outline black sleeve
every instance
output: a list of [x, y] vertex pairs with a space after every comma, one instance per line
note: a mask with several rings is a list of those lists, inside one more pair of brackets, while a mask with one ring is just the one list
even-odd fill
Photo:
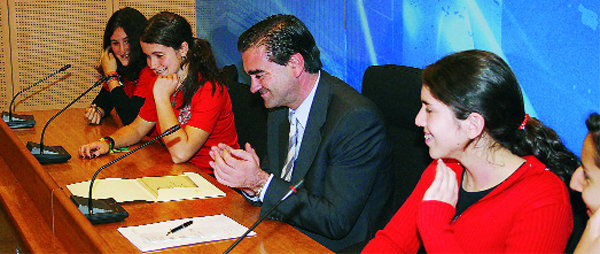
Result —
[[141, 107], [144, 103], [145, 99], [137, 96], [133, 96], [130, 99], [126, 94], [122, 86], [118, 86], [110, 92], [110, 96], [114, 105], [116, 111], [124, 126], [131, 123], [137, 116]]
[[109, 115], [112, 110], [114, 106], [111, 97], [110, 92], [103, 88], [102, 87], [99, 93], [93, 101], [92, 103], [101, 108], [105, 113], [103, 117], [105, 117]]

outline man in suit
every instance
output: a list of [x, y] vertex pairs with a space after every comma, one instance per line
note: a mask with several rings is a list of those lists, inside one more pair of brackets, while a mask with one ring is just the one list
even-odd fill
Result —
[[371, 238], [377, 229], [381, 228], [390, 214], [387, 204], [391, 199], [391, 152], [386, 140], [384, 124], [374, 104], [342, 81], [321, 70], [320, 53], [312, 35], [300, 20], [290, 15], [274, 15], [254, 25], [239, 37], [238, 48], [242, 55], [244, 70], [251, 78], [251, 93], [259, 92], [267, 108], [272, 108], [268, 118], [267, 159], [261, 165], [258, 157], [249, 144], [243, 149], [233, 149], [224, 145], [212, 148], [211, 155], [214, 160], [211, 164], [216, 178], [220, 183], [241, 189], [249, 201], [262, 206], [261, 214], [265, 213], [279, 201], [294, 183], [304, 178], [304, 183], [296, 193], [281, 203], [268, 218], [286, 222], [293, 226], [333, 251], [339, 251], [349, 246]]

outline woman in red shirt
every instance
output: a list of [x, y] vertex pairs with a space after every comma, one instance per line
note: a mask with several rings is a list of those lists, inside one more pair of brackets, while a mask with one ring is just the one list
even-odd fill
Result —
[[581, 154], [581, 158], [582, 166], [578, 168], [572, 177], [570, 187], [574, 190], [581, 192], [583, 200], [588, 208], [587, 212], [590, 218], [581, 239], [578, 244], [574, 253], [600, 253], [600, 212], [598, 212], [600, 209], [600, 114], [594, 113], [589, 116], [586, 122], [587, 127], [589, 132], [584, 141]]
[[123, 127], [107, 137], [83, 146], [79, 149], [80, 157], [93, 158], [106, 153], [115, 148], [128, 146], [139, 142], [154, 126], [160, 134], [179, 123], [183, 128], [163, 138], [164, 142], [174, 163], [181, 163], [189, 161], [207, 173], [213, 172], [208, 164], [211, 159], [208, 153], [211, 146], [223, 143], [239, 148], [230, 99], [220, 71], [217, 67], [210, 45], [206, 40], [194, 38], [189, 23], [181, 16], [168, 12], [161, 12], [151, 18], [140, 38], [142, 49], [146, 56], [148, 67], [154, 72], [140, 77], [140, 85], [149, 88], [146, 99], [137, 118], [129, 125]]
[[363, 250], [367, 253], [399, 252], [404, 253], [428, 252], [433, 253], [558, 253], [564, 250], [573, 225], [568, 193], [564, 180], [578, 165], [577, 158], [562, 145], [558, 136], [539, 121], [525, 114], [521, 91], [515, 76], [506, 63], [494, 53], [477, 50], [470, 50], [446, 56], [424, 70], [421, 94], [422, 106], [415, 120], [416, 124], [424, 128], [424, 136], [431, 157], [435, 159], [425, 171], [414, 191], [384, 229], [379, 231]]

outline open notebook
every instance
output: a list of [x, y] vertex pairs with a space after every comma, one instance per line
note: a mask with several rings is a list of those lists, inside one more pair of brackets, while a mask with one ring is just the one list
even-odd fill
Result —
[[[225, 193], [205, 179], [196, 173], [187, 172], [182, 175], [176, 176], [150, 177], [145, 177], [134, 179], [108, 178], [95, 180], [93, 188], [93, 199], [114, 198], [117, 202], [140, 201], [150, 201], [155, 202], [172, 201], [190, 199], [197, 199], [217, 197], [224, 197]], [[66, 186], [73, 195], [83, 197], [88, 197], [90, 181], [87, 181], [68, 185]]]

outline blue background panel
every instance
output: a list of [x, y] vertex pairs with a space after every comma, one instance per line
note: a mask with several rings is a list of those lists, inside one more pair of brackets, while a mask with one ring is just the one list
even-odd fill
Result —
[[474, 48], [492, 51], [505, 59], [514, 71], [520, 83], [526, 99], [526, 111], [557, 131], [569, 149], [579, 155], [583, 139], [587, 132], [584, 121], [591, 112], [600, 112], [600, 1], [594, 0], [555, 1], [539, 0], [521, 1], [513, 0], [448, 0], [428, 1], [406, 0], [361, 0], [305, 1], [261, 0], [255, 1], [237, 0], [219, 1], [215, 0], [203, 1], [197, 0], [198, 35], [212, 43], [219, 65], [235, 64], [240, 72], [240, 79], [247, 83], [249, 79], [242, 72], [241, 56], [236, 48], [237, 37], [250, 26], [268, 16], [279, 13], [296, 15], [306, 24], [313, 34], [321, 51], [321, 58], [325, 69], [360, 91], [364, 71], [371, 65], [392, 64], [405, 65], [422, 68], [453, 52]]

